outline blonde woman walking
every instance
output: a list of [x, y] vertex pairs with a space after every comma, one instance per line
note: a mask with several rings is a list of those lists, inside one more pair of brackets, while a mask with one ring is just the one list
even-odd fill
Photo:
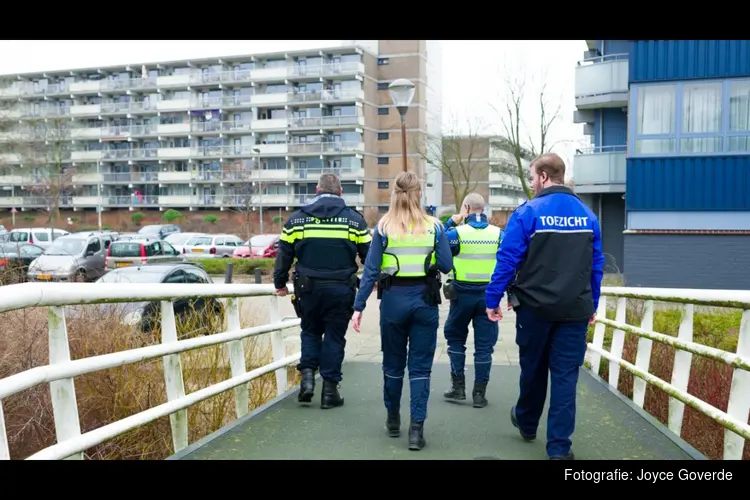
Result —
[[384, 401], [387, 412], [386, 427], [391, 438], [400, 436], [400, 405], [405, 369], [408, 365], [410, 383], [411, 417], [409, 436], [409, 450], [421, 450], [426, 444], [423, 432], [430, 389], [430, 378], [437, 338], [439, 319], [438, 306], [440, 302], [440, 273], [448, 273], [452, 268], [452, 257], [450, 247], [440, 222], [426, 213], [421, 205], [421, 185], [415, 173], [403, 172], [395, 180], [389, 210], [378, 223], [366, 261], [359, 291], [355, 300], [353, 320], [354, 329], [359, 332], [366, 302], [377, 282], [380, 305], [380, 321], [383, 357], [384, 389]]

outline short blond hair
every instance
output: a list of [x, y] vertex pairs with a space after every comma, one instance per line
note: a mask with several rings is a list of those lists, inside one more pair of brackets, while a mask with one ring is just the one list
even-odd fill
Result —
[[486, 204], [484, 199], [479, 193], [473, 192], [468, 194], [467, 194], [463, 201], [462, 205], [468, 205], [471, 211], [483, 211]]

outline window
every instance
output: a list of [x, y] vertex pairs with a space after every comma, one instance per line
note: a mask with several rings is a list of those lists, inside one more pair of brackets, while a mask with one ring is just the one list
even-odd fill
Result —
[[388, 65], [389, 63], [389, 58], [378, 58], [378, 65]]
[[385, 132], [379, 132], [377, 135], [377, 139], [380, 140], [388, 140], [389, 138], [389, 133]]
[[631, 109], [636, 111], [631, 116], [630, 130], [634, 133], [629, 145], [630, 156], [680, 156], [746, 154], [750, 151], [750, 79], [728, 80], [689, 81], [665, 84], [633, 85], [631, 89]]
[[379, 157], [377, 163], [381, 165], [389, 164], [389, 158], [387, 157]]
[[377, 89], [380, 90], [388, 90], [389, 84], [390, 83], [385, 82], [381, 82], [377, 84]]
[[382, 182], [378, 182], [378, 189], [388, 189], [389, 187], [389, 183], [388, 181], [384, 181]]
[[388, 115], [389, 113], [389, 108], [378, 108], [378, 115]]

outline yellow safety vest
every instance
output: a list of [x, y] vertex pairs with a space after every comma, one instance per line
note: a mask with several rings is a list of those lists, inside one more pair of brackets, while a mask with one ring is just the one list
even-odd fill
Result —
[[397, 269], [392, 275], [398, 277], [425, 277], [429, 266], [436, 263], [435, 251], [436, 237], [436, 230], [434, 225], [428, 222], [427, 232], [423, 234], [407, 234], [403, 236], [387, 236], [387, 245], [383, 252], [381, 263], [381, 271]]
[[496, 265], [496, 255], [499, 245], [501, 231], [499, 227], [489, 225], [483, 229], [477, 229], [468, 224], [464, 224], [456, 227], [459, 243], [459, 253], [453, 258], [454, 270], [454, 277], [456, 281], [473, 282], [489, 282]]

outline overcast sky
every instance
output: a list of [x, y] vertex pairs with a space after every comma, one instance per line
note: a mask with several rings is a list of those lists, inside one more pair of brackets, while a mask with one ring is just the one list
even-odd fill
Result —
[[[561, 104], [560, 117], [550, 133], [552, 142], [569, 140], [553, 149], [562, 155], [571, 171], [575, 146], [584, 138], [581, 124], [573, 124], [574, 98], [573, 94], [575, 65], [587, 48], [583, 40], [550, 41], [474, 41], [454, 40], [441, 42], [443, 53], [443, 101], [444, 121], [449, 121], [453, 116], [460, 125], [469, 121], [485, 123], [489, 132], [501, 132], [499, 117], [492, 107], [503, 108], [502, 81], [506, 70], [516, 76], [523, 75], [527, 82], [525, 89], [528, 101], [522, 115], [530, 133], [538, 130], [540, 122], [537, 100], [539, 86], [543, 78], [547, 83], [547, 92], [553, 109]], [[0, 41], [0, 74], [137, 63], [301, 49], [312, 47], [340, 45], [341, 40], [256, 40], [252, 41], [188, 40], [143, 40], [125, 41], [103, 40], [75, 40], [15, 41]], [[532, 136], [538, 142], [538, 133]]]

